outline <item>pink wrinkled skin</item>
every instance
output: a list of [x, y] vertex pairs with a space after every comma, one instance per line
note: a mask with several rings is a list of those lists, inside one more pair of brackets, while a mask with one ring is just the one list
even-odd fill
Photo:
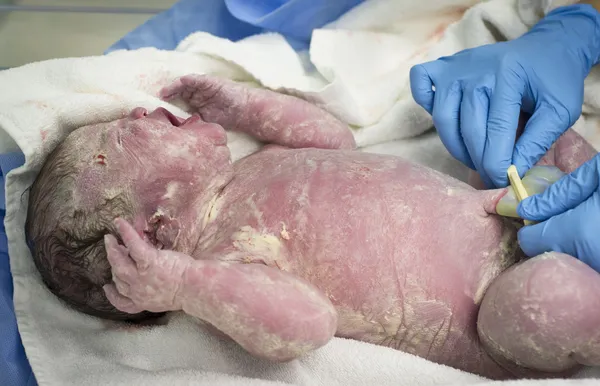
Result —
[[597, 327], [600, 316], [600, 281], [597, 273], [580, 261], [562, 253], [548, 253], [509, 268], [490, 287], [483, 301], [478, 322], [479, 333], [482, 343], [489, 353], [507, 368], [515, 372], [523, 371], [516, 366], [519, 364], [550, 373], [568, 372], [582, 364], [596, 367], [600, 362], [600, 332]]
[[[191, 75], [178, 80], [161, 92], [165, 98], [182, 97], [198, 115], [184, 122], [161, 108], [148, 115], [143, 109], [101, 131], [91, 129], [86, 150], [104, 153], [106, 164], [93, 164], [77, 193], [82, 203], [94, 201], [100, 192], [126, 191], [138, 200], [136, 218], [115, 221], [124, 245], [120, 247], [112, 235], [105, 239], [115, 282], [104, 289], [113, 306], [125, 312], [181, 310], [214, 326], [256, 356], [282, 362], [297, 358], [326, 344], [334, 335], [392, 347], [433, 361], [492, 378], [563, 376], [583, 364], [600, 365], [600, 341], [598, 337], [600, 276], [570, 256], [549, 254], [521, 262], [514, 223], [495, 215], [495, 205], [506, 190], [479, 191], [451, 177], [397, 157], [355, 152], [351, 130], [328, 114], [299, 99], [242, 86], [212, 77]], [[231, 164], [224, 128], [248, 133], [273, 145]]]

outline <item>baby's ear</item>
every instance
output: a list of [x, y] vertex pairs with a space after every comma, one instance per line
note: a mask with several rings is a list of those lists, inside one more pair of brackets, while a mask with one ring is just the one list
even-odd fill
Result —
[[[150, 217], [146, 220], [143, 229], [143, 238], [149, 242], [158, 249], [164, 249], [169, 250], [174, 248], [181, 229], [180, 223], [177, 219], [165, 214], [157, 213]], [[134, 228], [138, 229], [134, 224]]]
[[[145, 241], [155, 246], [154, 240], [154, 232], [149, 222], [150, 218], [143, 215], [137, 215], [133, 218], [121, 217], [130, 222], [133, 227], [137, 233]], [[117, 237], [122, 244], [120, 237], [115, 227], [111, 233]]]

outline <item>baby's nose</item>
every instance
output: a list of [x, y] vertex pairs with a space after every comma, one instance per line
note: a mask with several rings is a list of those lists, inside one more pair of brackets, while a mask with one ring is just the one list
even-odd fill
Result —
[[147, 111], [145, 108], [141, 107], [136, 107], [138, 108], [133, 109], [129, 115], [129, 118], [134, 119], [138, 119], [146, 116], [148, 112]]

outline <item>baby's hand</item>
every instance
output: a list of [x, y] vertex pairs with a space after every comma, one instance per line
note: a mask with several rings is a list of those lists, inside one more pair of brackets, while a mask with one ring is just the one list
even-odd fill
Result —
[[242, 132], [248, 134], [265, 143], [269, 143], [292, 148], [354, 149], [356, 145], [353, 134], [349, 127], [332, 115], [313, 104], [299, 98], [260, 88], [252, 88], [230, 80], [210, 75], [186, 75], [160, 90], [160, 97], [167, 101], [180, 98], [199, 114], [204, 121], [218, 124], [227, 130]]
[[131, 225], [123, 219], [116, 219], [115, 224], [125, 246], [120, 245], [115, 237], [111, 235], [105, 235], [105, 244], [108, 260], [112, 267], [113, 283], [104, 286], [104, 290], [108, 299], [114, 307], [121, 311], [133, 314], [144, 311], [157, 312], [175, 311], [181, 309], [181, 302], [179, 298], [179, 293], [183, 283], [184, 274], [193, 261], [190, 256], [173, 251], [159, 250], [144, 242]]
[[[176, 98], [180, 98], [189, 104], [192, 108], [199, 109], [207, 106], [213, 102], [219, 102], [220, 98], [212, 99], [218, 94], [223, 91], [224, 86], [239, 88], [235, 83], [225, 80], [221, 80], [215, 77], [208, 75], [188, 75], [177, 79], [169, 85], [165, 87], [159, 92], [159, 96], [167, 102]], [[227, 106], [215, 106], [218, 110]]]

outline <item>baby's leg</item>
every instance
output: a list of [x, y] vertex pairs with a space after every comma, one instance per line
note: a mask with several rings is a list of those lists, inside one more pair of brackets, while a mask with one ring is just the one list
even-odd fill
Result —
[[205, 121], [218, 124], [229, 130], [247, 133], [264, 142], [273, 143], [293, 148], [311, 147], [337, 149], [355, 149], [354, 137], [349, 127], [327, 112], [314, 105], [299, 98], [263, 89], [251, 88], [229, 80], [207, 75], [187, 75], [161, 90], [160, 95], [163, 99], [168, 100], [180, 97], [199, 113]]
[[572, 129], [569, 129], [562, 135], [546, 154], [536, 165], [554, 165], [566, 173], [570, 173], [595, 156], [598, 152], [584, 138]]
[[600, 274], [575, 258], [564, 254], [551, 252], [527, 260], [508, 269], [491, 284], [482, 302], [478, 319], [478, 332], [482, 343], [490, 355], [501, 365], [518, 376], [547, 376], [564, 376], [575, 371], [583, 365], [600, 366], [600, 280]]

